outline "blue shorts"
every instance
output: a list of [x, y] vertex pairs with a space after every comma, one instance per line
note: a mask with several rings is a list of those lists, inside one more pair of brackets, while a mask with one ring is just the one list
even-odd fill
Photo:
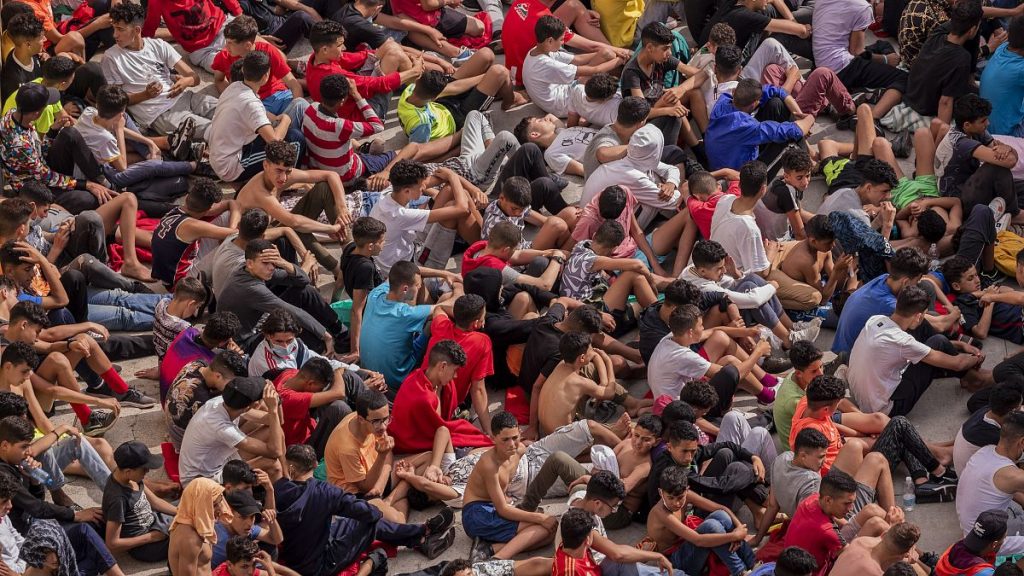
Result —
[[262, 100], [265, 109], [272, 114], [279, 115], [283, 113], [293, 101], [294, 97], [290, 89], [286, 89], [274, 93]]
[[480, 538], [489, 542], [505, 543], [510, 541], [517, 534], [519, 523], [499, 517], [492, 502], [476, 501], [464, 506], [462, 512], [462, 524], [467, 535], [474, 538]]
[[[651, 268], [651, 264], [645, 254], [638, 248], [636, 251], [635, 258], [639, 260], [650, 270]], [[667, 258], [669, 254], [661, 255], [655, 254], [659, 264], [663, 264]], [[653, 250], [653, 232], [647, 235], [646, 237], [648, 244], [652, 246], [652, 252]]]
[[388, 151], [381, 154], [371, 154], [357, 153], [363, 163], [364, 171], [363, 175], [368, 176], [379, 173], [385, 169], [389, 163], [393, 161], [396, 155], [396, 151]]
[[832, 421], [837, 424], [841, 424], [842, 414], [841, 412], [837, 410], [832, 415]]

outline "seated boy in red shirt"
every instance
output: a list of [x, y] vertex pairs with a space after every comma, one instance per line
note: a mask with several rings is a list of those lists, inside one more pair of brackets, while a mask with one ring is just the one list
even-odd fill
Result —
[[267, 53], [270, 58], [270, 78], [259, 88], [258, 95], [268, 112], [273, 115], [281, 115], [294, 98], [301, 98], [303, 94], [301, 85], [292, 72], [284, 55], [280, 49], [262, 40], [257, 40], [259, 29], [255, 19], [243, 14], [224, 26], [225, 47], [215, 56], [212, 66], [214, 74], [214, 84], [219, 94], [231, 83], [231, 70], [232, 64], [254, 50]]
[[687, 179], [689, 194], [686, 199], [686, 205], [692, 219], [696, 225], [701, 238], [710, 240], [710, 231], [713, 214], [719, 200], [727, 194], [740, 195], [738, 178], [732, 179], [727, 190], [722, 191], [714, 174], [709, 172], [696, 172]]
[[[172, 37], [188, 54], [189, 62], [211, 72], [214, 59], [225, 45], [223, 29], [228, 17], [212, 0], [150, 0], [147, 7], [145, 20], [142, 31], [143, 37], [154, 37], [162, 20]], [[233, 16], [242, 16], [242, 10], [238, 0], [223, 0], [223, 6]]]
[[[472, 37], [479, 37], [484, 35], [485, 29], [483, 22], [475, 17], [470, 17], [454, 8], [462, 4], [461, 0], [392, 0], [391, 5], [394, 16], [405, 16], [419, 23], [436, 29], [441, 32], [446, 39], [451, 39], [465, 36]], [[461, 63], [468, 59], [472, 54], [471, 50], [465, 48], [452, 60]], [[419, 46], [425, 49], [433, 49], [433, 45]], [[417, 38], [414, 34], [409, 40], [415, 42]]]
[[273, 561], [267, 552], [260, 549], [257, 543], [246, 534], [232, 537], [226, 544], [226, 561], [213, 569], [212, 576], [276, 576], [277, 574], [273, 566]]

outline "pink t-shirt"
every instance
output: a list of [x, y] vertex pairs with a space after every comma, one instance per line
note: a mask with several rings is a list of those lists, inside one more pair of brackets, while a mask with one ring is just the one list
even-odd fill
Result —
[[[623, 187], [626, 191], [626, 206], [616, 219], [627, 233], [623, 242], [612, 251], [612, 258], [633, 258], [637, 250], [636, 242], [630, 234], [632, 219], [639, 202], [627, 187]], [[598, 203], [602, 195], [598, 193], [585, 207], [573, 231], [572, 236], [577, 242], [592, 239], [597, 230], [604, 221], [599, 212]]]

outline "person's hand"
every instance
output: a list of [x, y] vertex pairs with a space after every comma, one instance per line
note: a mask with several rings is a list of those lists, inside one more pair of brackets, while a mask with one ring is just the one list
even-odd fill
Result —
[[363, 380], [366, 387], [372, 390], [376, 390], [382, 392], [386, 392], [388, 387], [384, 377], [380, 372], [368, 371], [370, 375]]
[[755, 455], [753, 458], [752, 463], [753, 469], [759, 481], [764, 481], [765, 475], [765, 468], [763, 462], [760, 458]]
[[904, 521], [905, 517], [904, 511], [899, 507], [895, 506], [891, 506], [889, 509], [885, 519], [887, 523], [891, 526]]
[[400, 480], [404, 480], [415, 475], [415, 471], [411, 463], [405, 460], [400, 460], [395, 463], [393, 469], [396, 477]]
[[[265, 550], [261, 550], [256, 554], [256, 558], [260, 564], [264, 567], [269, 567], [273, 565], [273, 561], [269, 554]], [[267, 509], [263, 513], [264, 517], [268, 516], [267, 515]]]
[[74, 521], [80, 523], [92, 523], [99, 522], [102, 518], [102, 510], [96, 506], [91, 508], [87, 508], [74, 512]]
[[267, 488], [273, 489], [273, 483], [268, 474], [262, 469], [257, 468], [253, 470], [256, 477], [256, 484]]
[[260, 35], [260, 38], [269, 43], [282, 50], [283, 51], [285, 47], [284, 42], [279, 38], [275, 36], [267, 35]]
[[68, 353], [73, 352], [81, 354], [86, 358], [91, 356], [90, 344], [86, 338], [80, 337], [83, 335], [79, 335], [69, 342], [68, 349]]
[[337, 359], [342, 362], [348, 364], [358, 364], [360, 357], [359, 350], [351, 351], [349, 353], [337, 356]]
[[37, 265], [45, 263], [46, 259], [35, 247], [24, 241], [17, 241], [14, 246], [25, 255], [20, 257], [22, 262], [32, 263]]
[[146, 144], [148, 149], [148, 159], [154, 160], [158, 160], [162, 158], [162, 154], [160, 149], [153, 140], [148, 140]]
[[277, 510], [272, 508], [267, 508], [262, 511], [262, 515], [264, 520], [268, 525], [272, 525], [276, 522]]
[[659, 189], [659, 193], [658, 196], [660, 200], [665, 201], [670, 199], [676, 191], [677, 189], [675, 184], [668, 182], [663, 182], [658, 185]]
[[376, 437], [374, 447], [376, 452], [380, 455], [384, 455], [391, 452], [393, 450], [395, 443], [394, 438], [385, 432], [382, 436]]
[[619, 58], [624, 62], [632, 58], [633, 54], [631, 50], [624, 48], [615, 47], [611, 47], [612, 50], [616, 55]]
[[60, 114], [54, 121], [54, 128], [58, 130], [75, 124], [75, 117], [69, 114], [62, 110]]
[[433, 465], [429, 465], [424, 471], [423, 477], [432, 482], [439, 482], [443, 476], [443, 473], [440, 467]]
[[118, 195], [119, 193], [99, 184], [92, 182], [86, 182], [86, 190], [94, 196], [95, 196], [101, 206]]
[[272, 382], [266, 380], [263, 395], [263, 403], [267, 406], [268, 411], [276, 415], [277, 413], [277, 407], [279, 403], [279, 396]]
[[891, 223], [895, 218], [896, 212], [897, 212], [895, 206], [889, 201], [884, 201], [880, 203], [880, 208], [879, 213], [883, 220], [883, 221]]
[[69, 238], [71, 230], [70, 226], [66, 224], [67, 221], [60, 225], [51, 242], [52, 244], [52, 248], [60, 252], [66, 248]]
[[586, 10], [585, 15], [587, 21], [590, 25], [595, 27], [599, 27], [601, 18], [600, 13], [594, 10]]
[[730, 534], [733, 536], [734, 540], [730, 547], [733, 551], [740, 546], [745, 541], [748, 534], [748, 530], [746, 525], [742, 523], [737, 523], [735, 527]]
[[461, 275], [457, 273], [449, 271], [444, 271], [442, 278], [453, 287], [457, 284], [463, 284], [463, 279]]
[[336, 354], [334, 347], [334, 341], [333, 337], [329, 332], [325, 332], [322, 338], [323, 343], [324, 341], [325, 350], [323, 354], [324, 357], [330, 359], [334, 359]]
[[546, 516], [541, 524], [549, 533], [553, 534], [557, 531], [559, 522], [558, 518], [551, 516]]
[[192, 77], [179, 77], [169, 89], [167, 97], [170, 98], [174, 98], [178, 96], [187, 88], [193, 86], [194, 81]]
[[118, 400], [112, 397], [96, 397], [95, 399], [97, 406], [111, 410], [116, 416], [120, 416], [121, 406]]
[[727, 255], [725, 259], [725, 265], [727, 274], [736, 279], [740, 278], [739, 270], [736, 266], [735, 262], [732, 257]]
[[532, 441], [537, 440], [539, 436], [539, 432], [537, 426], [533, 424], [529, 424], [523, 432], [521, 436], [523, 440]]
[[21, 576], [20, 573], [16, 572], [10, 568], [7, 564], [0, 560], [0, 576]]
[[144, 90], [144, 93], [147, 99], [155, 98], [161, 94], [163, 90], [162, 84], [158, 81], [152, 81], [147, 84]]
[[367, 180], [367, 187], [372, 191], [380, 191], [387, 187], [390, 183], [390, 173], [387, 169], [370, 176]]
[[770, 281], [766, 281], [766, 284], [771, 286], [777, 290], [778, 290], [780, 286], [778, 282], [774, 280], [768, 280]]
[[795, 121], [795, 123], [802, 131], [805, 135], [809, 134], [810, 130], [813, 126], [815, 118], [813, 116], [808, 115]]
[[958, 321], [962, 314], [958, 306], [950, 306], [947, 311], [947, 315], [951, 316], [951, 320]]
[[442, 32], [436, 28], [430, 27], [425, 34], [429, 40], [433, 45], [432, 47], [435, 48], [440, 49], [446, 41], [446, 38]]
[[811, 37], [812, 31], [812, 25], [808, 24], [804, 24], [802, 32], [798, 33], [798, 37], [806, 39]]
[[1000, 27], [993, 32], [988, 39], [987, 44], [991, 52], [993, 52], [1003, 43], [1008, 39], [1008, 33], [1004, 28]]
[[848, 254], [842, 254], [835, 262], [833, 269], [833, 274], [837, 276], [844, 274], [848, 274], [850, 268], [853, 264], [854, 259], [852, 255]]
[[363, 99], [363, 97], [360, 93], [357, 85], [354, 80], [350, 77], [346, 77], [349, 87], [349, 96], [353, 101], [357, 101]]
[[757, 343], [753, 355], [760, 356], [764, 356], [770, 354], [771, 350], [771, 343], [767, 340], [762, 340]]
[[543, 252], [544, 257], [551, 258], [557, 257], [566, 258], [568, 257], [568, 253], [562, 250], [558, 249], [548, 249]]

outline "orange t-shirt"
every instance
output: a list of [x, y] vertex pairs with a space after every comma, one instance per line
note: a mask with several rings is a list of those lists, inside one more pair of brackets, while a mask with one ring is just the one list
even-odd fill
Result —
[[373, 466], [379, 456], [375, 447], [376, 437], [371, 433], [362, 444], [358, 444], [349, 430], [349, 425], [358, 415], [354, 412], [344, 418], [332, 432], [325, 447], [325, 463], [329, 482], [353, 494], [357, 494], [361, 492], [357, 484], [365, 479], [367, 473]]
[[820, 471], [822, 476], [828, 473], [838, 454], [844, 442], [842, 437], [830, 414], [823, 419], [803, 416], [807, 409], [807, 399], [805, 395], [798, 403], [794, 413], [789, 440], [789, 445], [792, 450], [797, 433], [806, 428], [811, 428], [820, 431], [829, 440], [824, 462]]

